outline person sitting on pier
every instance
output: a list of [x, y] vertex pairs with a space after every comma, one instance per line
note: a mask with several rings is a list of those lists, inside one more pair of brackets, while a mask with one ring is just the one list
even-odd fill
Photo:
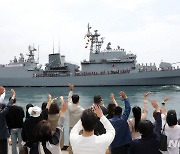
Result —
[[[73, 128], [71, 131], [70, 136], [70, 142], [72, 146], [73, 152], [75, 154], [105, 154], [106, 151], [113, 140], [115, 135], [115, 131], [113, 127], [107, 118], [104, 116], [102, 111], [99, 105], [93, 105], [91, 108], [84, 110], [80, 120], [78, 122]], [[94, 130], [98, 121], [98, 117], [102, 123], [106, 131], [106, 133], [98, 136], [94, 134]], [[83, 132], [80, 136], [79, 132], [82, 130], [83, 130]]]

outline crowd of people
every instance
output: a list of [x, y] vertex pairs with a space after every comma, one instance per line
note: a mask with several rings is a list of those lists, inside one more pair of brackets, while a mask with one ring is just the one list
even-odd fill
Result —
[[[0, 154], [8, 154], [8, 139], [11, 138], [12, 144], [12, 154], [24, 153], [25, 146], [28, 154], [62, 154], [61, 150], [64, 146], [64, 123], [66, 119], [66, 113], [68, 110], [69, 122], [69, 139], [70, 141], [68, 150], [70, 154], [149, 154], [180, 154], [180, 121], [178, 118], [175, 110], [166, 111], [166, 102], [170, 100], [170, 97], [164, 98], [162, 103], [158, 104], [155, 100], [150, 100], [148, 99], [151, 92], [144, 93], [144, 98], [143, 107], [137, 106], [131, 107], [131, 104], [125, 92], [121, 91], [118, 95], [122, 98], [125, 107], [123, 112], [122, 106], [117, 102], [113, 93], [110, 94], [111, 101], [106, 108], [104, 104], [104, 101], [100, 95], [95, 95], [92, 105], [85, 108], [80, 107], [80, 98], [78, 94], [74, 94], [74, 85], [69, 83], [69, 89], [68, 100], [65, 102], [63, 95], [58, 98], [53, 98], [49, 93], [47, 102], [43, 102], [41, 107], [35, 106], [31, 104], [26, 104], [26, 109], [25, 113], [23, 109], [16, 101], [16, 94], [15, 90], [11, 89], [11, 96], [7, 104], [4, 103], [6, 89], [2, 86], [0, 86]], [[166, 140], [167, 149], [163, 150], [160, 148], [162, 132], [167, 136], [167, 142]], [[147, 119], [149, 103], [154, 109], [153, 116], [154, 122]], [[58, 106], [58, 101], [61, 101], [61, 107]], [[132, 117], [130, 118], [131, 109], [132, 107]]]

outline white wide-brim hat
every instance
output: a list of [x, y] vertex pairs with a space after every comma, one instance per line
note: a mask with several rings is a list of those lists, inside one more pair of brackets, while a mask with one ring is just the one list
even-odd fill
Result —
[[35, 117], [39, 117], [41, 113], [41, 108], [37, 106], [33, 106], [35, 107], [30, 107], [28, 110], [28, 114], [29, 112], [30, 116]]

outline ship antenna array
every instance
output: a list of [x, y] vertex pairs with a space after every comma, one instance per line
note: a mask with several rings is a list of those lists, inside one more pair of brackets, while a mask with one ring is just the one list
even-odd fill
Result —
[[54, 36], [53, 38], [53, 55], [54, 53]]
[[39, 62], [39, 44], [38, 46], [38, 64]]
[[93, 52], [98, 53], [99, 53], [102, 45], [104, 41], [104, 40], [103, 36], [100, 41], [99, 38], [100, 34], [98, 34], [98, 30], [94, 30], [94, 34], [93, 35], [90, 31], [91, 27], [89, 26], [89, 22], [88, 24], [88, 31], [87, 35], [90, 39], [91, 42], [90, 51], [91, 52], [95, 51]]
[[59, 40], [59, 44], [58, 46], [59, 50], [58, 48], [59, 51], [59, 55], [60, 53], [60, 37]]
[[34, 43], [33, 46], [28, 45], [30, 46], [28, 47], [29, 51], [29, 54], [27, 54], [28, 56], [28, 60], [33, 61], [34, 61], [34, 51], [38, 51], [36, 50], [38, 49], [34, 48]]
[[29, 56], [34, 56], [34, 51], [36, 51], [38, 50], [34, 48], [34, 44], [33, 47], [29, 45], [28, 50], [29, 48]]

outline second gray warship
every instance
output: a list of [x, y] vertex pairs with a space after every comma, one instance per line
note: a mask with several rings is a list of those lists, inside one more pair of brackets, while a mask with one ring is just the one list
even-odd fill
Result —
[[26, 60], [21, 52], [19, 59], [15, 58], [10, 63], [5, 65], [3, 64], [0, 65], [0, 85], [7, 86], [28, 86], [32, 87], [47, 86], [57, 86], [61, 87], [66, 86], [70, 83], [72, 83], [76, 86], [109, 86], [132, 85], [180, 85], [180, 69], [172, 66], [172, 64], [164, 62], [161, 62], [159, 68], [154, 64], [145, 65], [137, 63], [136, 59], [136, 55], [132, 53], [126, 53], [126, 51], [118, 46], [116, 50], [111, 48], [111, 43], [109, 42], [105, 50], [101, 50], [101, 47], [104, 42], [104, 38], [99, 39], [100, 35], [96, 29], [92, 34], [88, 24], [88, 31], [86, 35], [87, 41], [88, 39], [87, 45], [90, 45], [90, 51], [89, 60], [85, 60], [81, 62], [81, 71], [79, 66], [71, 63], [66, 62], [65, 56], [58, 53], [54, 53], [49, 55], [49, 62], [46, 64], [45, 69], [42, 69], [40, 64], [35, 60], [35, 54], [36, 48], [29, 46], [29, 52], [28, 57]]

